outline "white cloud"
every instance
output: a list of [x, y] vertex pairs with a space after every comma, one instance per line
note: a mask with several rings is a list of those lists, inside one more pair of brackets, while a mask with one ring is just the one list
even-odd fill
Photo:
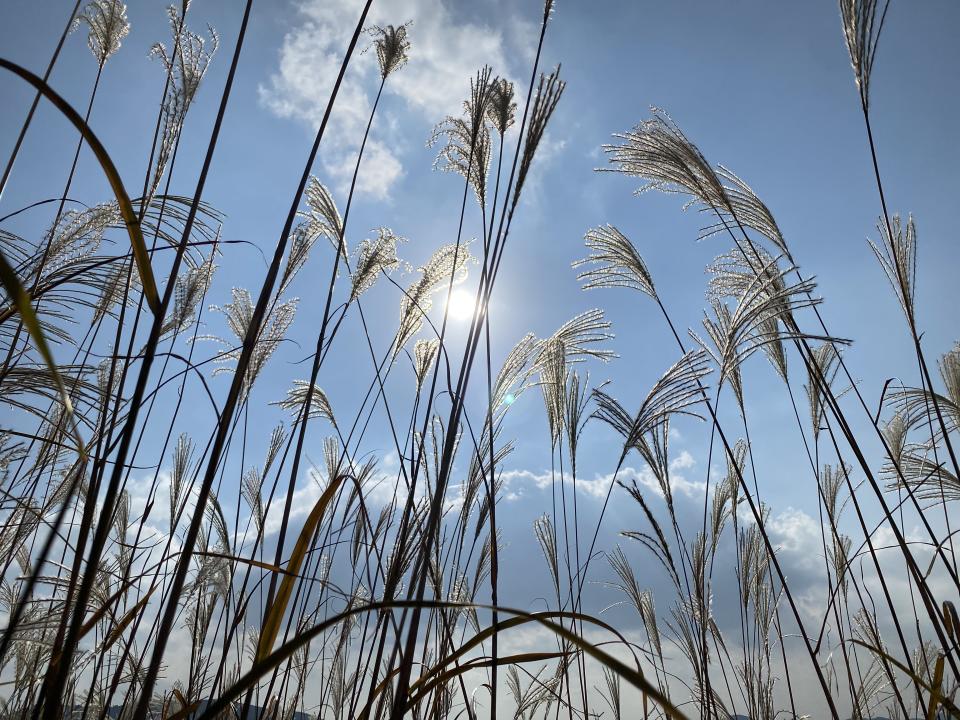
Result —
[[[683, 451], [670, 462], [671, 476], [671, 486], [674, 493], [679, 492], [689, 497], [702, 496], [706, 483], [687, 480], [679, 471], [691, 468], [695, 465], [695, 460], [687, 451]], [[547, 471], [536, 473], [529, 470], [510, 470], [502, 473], [506, 491], [516, 497], [521, 494], [522, 489], [512, 490], [510, 485], [523, 484], [533, 485], [539, 489], [545, 489], [561, 478], [560, 473]], [[604, 498], [615, 478], [613, 473], [595, 475], [591, 480], [579, 476], [576, 480], [576, 486], [581, 492], [596, 498]], [[635, 481], [657, 495], [662, 495], [658, 483], [647, 466], [640, 469], [629, 467], [621, 468], [615, 479], [624, 482]], [[569, 474], [564, 473], [562, 481], [569, 484], [574, 480]]]
[[[449, 114], [459, 113], [471, 78], [484, 64], [490, 64], [496, 73], [509, 75], [506, 57], [524, 56], [521, 38], [511, 35], [509, 39], [492, 26], [458, 19], [443, 0], [397, 0], [388, 4], [373, 4], [367, 19], [367, 25], [396, 25], [412, 20], [409, 35], [411, 46], [409, 63], [389, 78], [384, 92], [401, 97], [423, 125], [424, 140], [429, 127]], [[314, 129], [319, 125], [357, 18], [357, 5], [349, 0], [303, 0], [297, 4], [297, 26], [286, 34], [280, 51], [278, 68], [259, 90], [262, 104], [279, 116], [302, 121]], [[374, 52], [355, 53], [342, 84], [325, 138], [322, 154], [325, 170], [343, 190], [348, 186], [379, 77]], [[357, 191], [379, 198], [386, 198], [394, 184], [405, 174], [400, 158], [404, 148], [386, 144], [375, 123], [357, 182]]]

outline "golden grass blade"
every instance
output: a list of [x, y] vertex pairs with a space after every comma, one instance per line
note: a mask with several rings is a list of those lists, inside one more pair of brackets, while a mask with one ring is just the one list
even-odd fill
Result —
[[[84, 637], [108, 614], [113, 615], [111, 608], [129, 587], [129, 582], [108, 598], [106, 602], [92, 614], [90, 618], [81, 626], [78, 636], [78, 641]], [[145, 606], [156, 586], [153, 586], [147, 593], [133, 608], [124, 615], [108, 636], [99, 651], [105, 651], [119, 638], [123, 631]], [[50, 664], [59, 663], [60, 653], [56, 652]]]
[[173, 693], [177, 700], [182, 705], [181, 709], [174, 714], [167, 717], [166, 720], [186, 720], [199, 706], [199, 701], [195, 701], [191, 704], [179, 689], [174, 688]]
[[114, 627], [106, 638], [99, 652], [104, 652], [110, 648], [122, 635], [125, 630], [130, 624], [140, 613], [144, 609], [154, 590], [158, 586], [154, 585], [121, 619], [118, 624]]
[[77, 425], [72, 403], [31, 303], [30, 296], [19, 280], [15, 272], [0, 251], [0, 280], [13, 305], [17, 310], [38, 351], [56, 383], [58, 391], [70, 422], [71, 430], [82, 464], [87, 460], [85, 446]]
[[110, 184], [115, 196], [128, 233], [144, 295], [149, 306], [156, 316], [160, 311], [160, 300], [149, 257], [137, 214], [134, 212], [129, 196], [115, 167], [105, 148], [79, 114], [42, 79], [20, 66], [0, 57], [0, 66], [10, 71], [29, 83], [46, 98], [75, 126], [97, 158]]
[[286, 573], [275, 598], [265, 615], [256, 653], [256, 663], [260, 662], [270, 655], [277, 636], [291, 595], [298, 571], [308, 550], [308, 546], [315, 531], [323, 517], [325, 511], [342, 483], [344, 476], [340, 474], [330, 482], [318, 500], [304, 524], [287, 565]]
[[[938, 701], [949, 714], [953, 718], [960, 718], [960, 709], [948, 698], [939, 694], [926, 680], [914, 673], [903, 663], [881, 649], [874, 647], [869, 644], [859, 640], [851, 638], [849, 642], [863, 647], [875, 655], [885, 660], [905, 674], [916, 684], [931, 694], [931, 700], [935, 694]], [[941, 654], [940, 659], [944, 658]]]
[[473, 670], [498, 666], [503, 666], [533, 662], [543, 662], [564, 657], [569, 653], [556, 652], [531, 652], [499, 657], [495, 660], [489, 657], [479, 658], [436, 675], [425, 673], [421, 680], [429, 680], [416, 695], [412, 695], [407, 702], [407, 712], [437, 687], [441, 686], [460, 675]]
[[78, 641], [84, 637], [94, 628], [99, 621], [109, 613], [112, 615], [111, 608], [118, 598], [119, 599], [128, 588], [129, 584], [122, 587], [118, 590], [99, 608], [94, 613], [81, 627], [78, 636]]
[[936, 661], [933, 682], [933, 688], [931, 693], [928, 707], [926, 713], [926, 720], [936, 720], [937, 712], [940, 702], [941, 692], [944, 670], [944, 655], [940, 654]]

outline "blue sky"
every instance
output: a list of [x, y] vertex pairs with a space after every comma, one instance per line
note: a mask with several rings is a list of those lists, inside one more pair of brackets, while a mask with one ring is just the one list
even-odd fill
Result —
[[[585, 255], [584, 231], [609, 221], [637, 244], [677, 325], [699, 328], [706, 281], [703, 267], [727, 247], [722, 237], [695, 243], [702, 217], [681, 211], [681, 199], [651, 193], [633, 198], [637, 180], [593, 171], [605, 162], [599, 146], [649, 116], [650, 105], [666, 109], [712, 163], [723, 163], [745, 179], [771, 208], [802, 271], [817, 278], [828, 328], [855, 341], [846, 358], [869, 402], [875, 403], [884, 380], [892, 376], [916, 384], [915, 364], [901, 313], [867, 244], [880, 211], [857, 97], [835, 2], [579, 2], [560, 0], [547, 35], [543, 67], [560, 64], [567, 88], [550, 128], [513, 232], [491, 308], [496, 359], [528, 330], [545, 337], [569, 317], [594, 306], [606, 309], [619, 359], [589, 368], [593, 382], [612, 380], [610, 391], [633, 408], [677, 354], [653, 304], [634, 292], [580, 291], [571, 262]], [[540, 2], [424, 0], [375, 1], [371, 20], [381, 24], [410, 21], [411, 63], [390, 80], [374, 129], [346, 239], [353, 246], [382, 224], [409, 240], [400, 253], [415, 266], [455, 235], [461, 182], [430, 167], [436, 151], [424, 147], [432, 127], [466, 95], [469, 77], [484, 61], [525, 88]], [[258, 288], [327, 95], [336, 57], [352, 29], [357, 3], [348, 0], [257, 3], [204, 200], [225, 214], [224, 238], [250, 241], [260, 248], [236, 247], [223, 259], [209, 301], [224, 304], [232, 286]], [[948, 350], [956, 339], [956, 227], [952, 217], [959, 190], [957, 128], [960, 5], [933, 1], [891, 4], [870, 91], [880, 165], [892, 210], [915, 215], [920, 245], [917, 302], [925, 346], [932, 357]], [[130, 5], [131, 34], [107, 65], [90, 125], [106, 144], [124, 178], [142, 178], [162, 85], [162, 66], [147, 56], [153, 42], [170, 40], [162, 2]], [[763, 493], [782, 520], [784, 545], [797, 541], [796, 575], [804, 573], [803, 523], [816, 511], [815, 496], [783, 386], [759, 356], [748, 364], [746, 393]], [[513, 407], [506, 433], [522, 440], [507, 463], [515, 496], [501, 517], [520, 573], [525, 564], [541, 562], [530, 528], [550, 494], [531, 479], [549, 469], [547, 430], [538, 393], [530, 392]], [[301, 300], [290, 338], [256, 388], [258, 437], [264, 440], [281, 413], [266, 406], [308, 371], [296, 363], [312, 349], [330, 260], [319, 246], [292, 290]], [[239, 3], [195, 0], [188, 24], [197, 31], [208, 21], [224, 38], [189, 119], [173, 182], [174, 192], [191, 195], [240, 20]], [[0, 207], [3, 214], [55, 193], [65, 177], [75, 138], [48, 105], [42, 105]], [[314, 174], [330, 186], [343, 209], [345, 177], [376, 82], [372, 52], [352, 67]], [[72, 3], [8, 1], [0, 31], [0, 54], [41, 74]], [[346, 329], [342, 356], [325, 365], [319, 379], [337, 410], [352, 418], [359, 366], [364, 390], [371, 362], [356, 328]], [[78, 32], [70, 37], [50, 84], [78, 107], [87, 97], [97, 68]], [[588, 479], [611, 473], [617, 457], [616, 437], [597, 423], [585, 437], [580, 473]], [[0, 151], [7, 154], [32, 95], [17, 79], [3, 76]], [[397, 315], [397, 295], [382, 282], [364, 302], [379, 351], [389, 343]], [[692, 483], [704, 481], [707, 427], [681, 423], [673, 451], [687, 454], [681, 474]], [[90, 203], [105, 200], [108, 190], [88, 152], [81, 156], [76, 197]], [[615, 502], [604, 539], [638, 521], [634, 508]], [[180, 428], [203, 436], [209, 419], [199, 410]], [[370, 436], [366, 449], [388, 455], [390, 437], [383, 431]], [[50, 219], [33, 213], [15, 228], [34, 232]], [[599, 500], [583, 492], [585, 514], [595, 513]], [[211, 313], [207, 330], [222, 333], [222, 321]], [[468, 215], [468, 235], [479, 235], [478, 217]], [[517, 603], [532, 602], [518, 587]]]

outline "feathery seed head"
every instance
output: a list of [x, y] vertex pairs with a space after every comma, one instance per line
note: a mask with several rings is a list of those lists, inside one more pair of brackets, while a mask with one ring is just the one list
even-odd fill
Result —
[[377, 238], [373, 240], [366, 239], [361, 242], [355, 253], [355, 269], [352, 275], [352, 284], [350, 298], [351, 302], [357, 299], [360, 295], [373, 286], [381, 272], [388, 274], [400, 266], [400, 261], [397, 255], [397, 244], [406, 240], [397, 236], [387, 227], [376, 228]]
[[440, 344], [438, 338], [432, 338], [430, 339], [421, 339], [416, 342], [414, 346], [414, 369], [416, 380], [416, 386], [419, 391], [432, 365]]
[[490, 98], [487, 110], [487, 119], [501, 136], [505, 135], [506, 130], [514, 124], [517, 106], [514, 100], [514, 85], [505, 78], [496, 78], [493, 82], [490, 89]]
[[423, 319], [433, 306], [432, 295], [435, 291], [458, 284], [466, 280], [469, 264], [473, 259], [469, 251], [470, 242], [449, 244], [440, 247], [425, 265], [420, 266], [421, 278], [408, 287], [400, 303], [401, 318], [394, 345], [394, 357], [398, 354], [403, 347], [422, 327]]
[[545, 133], [546, 127], [559, 102], [566, 85], [564, 81], [559, 80], [560, 65], [549, 75], [541, 74], [536, 93], [532, 102], [526, 136], [522, 153], [513, 200], [514, 205], [516, 205], [532, 164], [536, 151]]
[[910, 215], [904, 228], [899, 214], [895, 214], [888, 225], [882, 217], [876, 226], [882, 239], [880, 246], [868, 240], [870, 246], [877, 258], [895, 293], [910, 326], [914, 326], [914, 300], [916, 273], [916, 231], [912, 215]]
[[309, 382], [301, 380], [295, 380], [285, 399], [271, 403], [283, 409], [298, 413], [302, 407], [306, 406], [308, 399], [310, 400], [308, 418], [324, 417], [336, 428], [336, 424], [330, 403], [323, 390], [314, 384], [312, 390]]
[[577, 276], [578, 280], [584, 281], [583, 289], [611, 287], [627, 287], [637, 289], [653, 298], [657, 297], [652, 278], [643, 260], [632, 243], [615, 227], [609, 224], [588, 230], [585, 236], [585, 244], [592, 254], [586, 258], [574, 262], [572, 266], [576, 268], [590, 263], [598, 266], [582, 272]]
[[491, 141], [489, 129], [484, 122], [492, 94], [490, 78], [492, 70], [486, 65], [470, 83], [470, 98], [464, 101], [464, 115], [460, 117], [449, 116], [436, 125], [427, 143], [428, 148], [434, 145], [444, 136], [446, 140], [434, 163], [434, 167], [446, 172], [454, 172], [464, 177], [473, 188], [481, 206], [485, 206], [487, 177], [491, 158]]
[[[886, 12], [889, 5], [889, 0], [839, 0], [843, 33], [853, 68], [856, 81], [864, 108], [869, 107], [869, 86], [879, 38]], [[878, 19], [877, 12], [882, 5], [882, 10]]]
[[408, 28], [411, 23], [409, 22], [396, 27], [389, 25], [385, 27], [375, 26], [368, 31], [374, 38], [374, 45], [377, 55], [381, 78], [386, 79], [392, 72], [401, 68], [408, 60], [408, 53], [410, 46], [408, 38]]
[[74, 22], [74, 28], [78, 27], [81, 22], [88, 26], [88, 46], [100, 65], [104, 65], [108, 58], [119, 50], [122, 41], [129, 32], [130, 26], [127, 18], [126, 5], [118, 0], [92, 0]]
[[345, 259], [347, 255], [345, 243], [343, 239], [343, 227], [342, 220], [331, 193], [317, 178], [311, 176], [305, 191], [306, 201], [310, 209], [309, 217], [316, 226], [316, 231], [329, 239], [334, 248], [338, 248]]
[[654, 108], [652, 117], [628, 132], [613, 135], [622, 143], [618, 145], [606, 145], [602, 148], [608, 154], [610, 164], [614, 166], [611, 171], [641, 178], [648, 182], [636, 192], [640, 193], [651, 189], [687, 195], [691, 198], [690, 203], [699, 203], [711, 208], [724, 208], [728, 205], [725, 190], [719, 177], [696, 146], [691, 142], [664, 111]]

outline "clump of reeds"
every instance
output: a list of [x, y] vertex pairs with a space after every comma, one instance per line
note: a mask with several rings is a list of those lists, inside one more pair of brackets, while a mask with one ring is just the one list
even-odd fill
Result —
[[[914, 385], [884, 386], [876, 413], [845, 360], [846, 340], [827, 329], [826, 308], [767, 206], [743, 179], [707, 157], [660, 109], [606, 147], [610, 171], [638, 179], [644, 189], [679, 194], [708, 219], [701, 236], [726, 245], [710, 267], [702, 329], [682, 332], [657, 291], [656, 273], [627, 234], [608, 224], [586, 231], [586, 258], [575, 263], [583, 289], [637, 290], [640, 308], [652, 301], [676, 358], [643, 397], [620, 401], [607, 385], [593, 386], [583, 364], [611, 361], [612, 326], [599, 308], [578, 314], [547, 337], [525, 334], [497, 364], [489, 307], [524, 188], [565, 87], [557, 70], [542, 73], [541, 55], [554, 4], [547, 2], [526, 87], [481, 68], [469, 82], [463, 113], [440, 120], [428, 142], [438, 147], [436, 167], [459, 176], [458, 233], [415, 269], [403, 259], [403, 236], [383, 225], [362, 236], [350, 223], [358, 173], [385, 87], [416, 51], [415, 25], [375, 27], [367, 32], [379, 66], [379, 82], [347, 193], [334, 193], [312, 172], [346, 69], [361, 46], [370, 2], [364, 4], [259, 287], [222, 289], [216, 271], [223, 255], [244, 252], [243, 243], [222, 239], [223, 217], [202, 199], [247, 33], [251, 2], [247, 0], [193, 196], [176, 195], [169, 187], [192, 106], [217, 93], [203, 82], [221, 39], [189, 30], [190, 3], [169, 10], [171, 40], [152, 47], [164, 73], [141, 192], [132, 198], [90, 121], [101, 76], [129, 33], [126, 7], [117, 0], [96, 0], [68, 17], [60, 46], [74, 26], [85, 25], [97, 72], [83, 116], [47, 84], [59, 47], [42, 78], [5, 60], [1, 64], [38, 92], [0, 182], [5, 188], [39, 100], [51, 101], [80, 134], [66, 185], [51, 189], [52, 199], [5, 214], [33, 213], [43, 230], [32, 240], [0, 228], [0, 398], [11, 411], [0, 432], [0, 677], [2, 718], [132, 718], [257, 717], [472, 718], [702, 717], [799, 718], [815, 703], [832, 717], [957, 717], [960, 622], [954, 603], [958, 580], [951, 516], [960, 488], [954, 443], [960, 424], [960, 345], [929, 368], [916, 303], [918, 233], [913, 220], [889, 213], [870, 124], [869, 86], [887, 3], [840, 0], [842, 27], [852, 63], [881, 201], [877, 235], [870, 245], [902, 308], [917, 363]], [[753, 450], [762, 439], [745, 402], [754, 355], [767, 358], [791, 406], [820, 513], [823, 592], [813, 613], [781, 565], [771, 519], [777, 501]], [[505, 463], [519, 441], [506, 437], [510, 404], [535, 387], [543, 397], [552, 505], [532, 526], [551, 583], [537, 611], [502, 607], [503, 532], [496, 519]], [[291, 292], [309, 285], [320, 292], [312, 349], [281, 398], [261, 392], [257, 381], [284, 350], [301, 304]], [[703, 422], [709, 438], [701, 511], [694, 523], [680, 511], [670, 428]], [[583, 433], [602, 424], [616, 433], [608, 455], [613, 472], [596, 525], [586, 526], [580, 496]], [[114, 196], [85, 207], [69, 201], [80, 150], [92, 149]], [[361, 336], [353, 402], [338, 404], [324, 369], [346, 352], [351, 323]], [[615, 589], [636, 618], [620, 629], [588, 605], [588, 585], [599, 579]], [[596, 546], [613, 493], [635, 510], [620, 547]], [[465, 335], [449, 330], [448, 301], [455, 286], [471, 282], [477, 303]], [[507, 650], [519, 630], [543, 628], [550, 640], [530, 651]], [[367, 318], [384, 307], [400, 307], [395, 327], [380, 338]], [[655, 597], [649, 571], [636, 571], [640, 551], [671, 591]], [[737, 608], [738, 629], [723, 630], [716, 614], [720, 603]], [[267, 405], [285, 413], [268, 432], [258, 420]], [[735, 593], [716, 576], [732, 561]], [[911, 595], [906, 608], [892, 586], [904, 578]], [[644, 464], [650, 483], [628, 471], [634, 457]], [[379, 424], [390, 446], [376, 450], [371, 438]]]

